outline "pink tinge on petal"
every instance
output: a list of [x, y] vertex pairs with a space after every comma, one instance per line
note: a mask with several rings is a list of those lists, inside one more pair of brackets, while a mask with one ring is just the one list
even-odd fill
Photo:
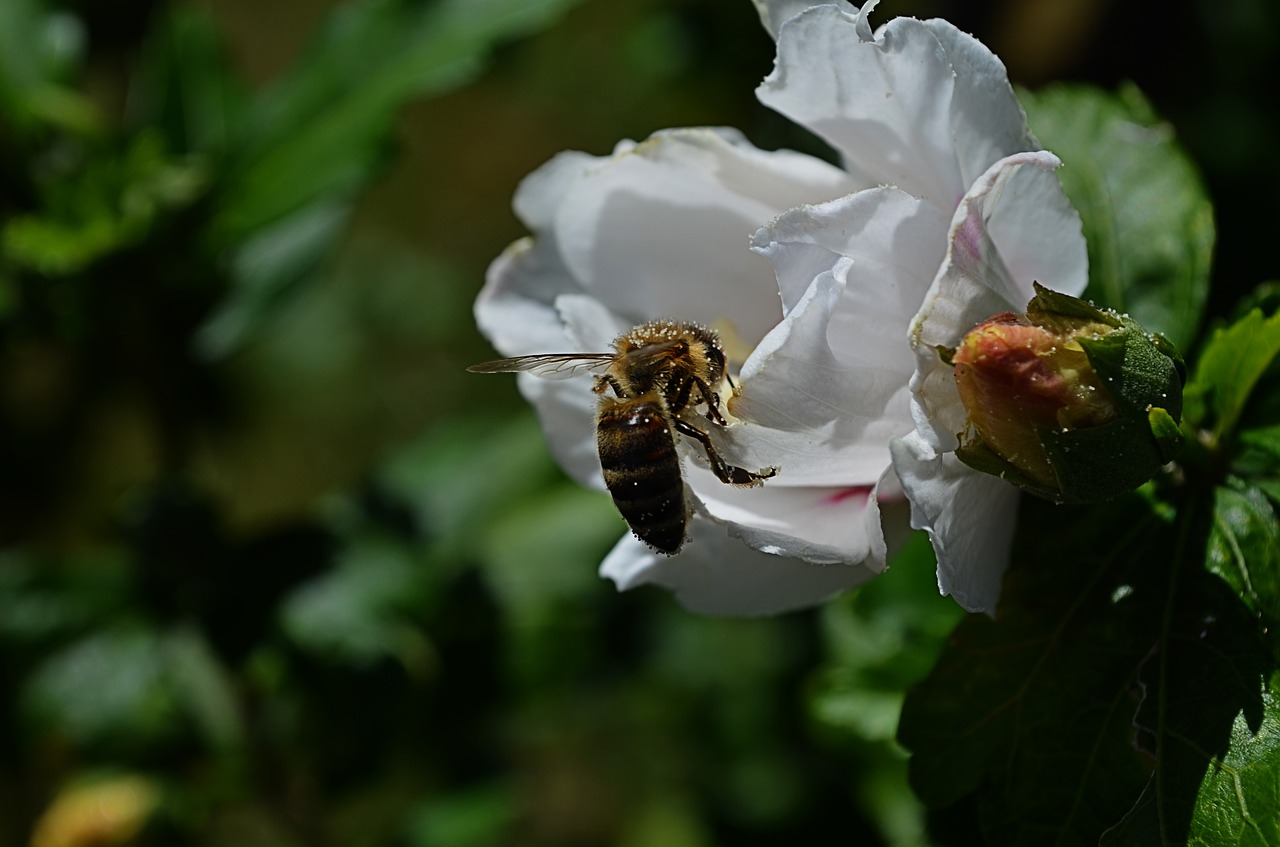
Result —
[[987, 237], [985, 228], [979, 209], [971, 208], [969, 214], [961, 221], [956, 224], [952, 238], [952, 259], [961, 267], [977, 267], [982, 260]]
[[838, 505], [854, 499], [859, 506], [865, 505], [873, 490], [873, 486], [862, 485], [845, 488], [829, 495], [822, 500], [824, 505]]

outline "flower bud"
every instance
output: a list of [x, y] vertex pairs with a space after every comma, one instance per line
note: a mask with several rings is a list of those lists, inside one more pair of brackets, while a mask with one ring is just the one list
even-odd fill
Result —
[[1181, 444], [1180, 423], [1185, 367], [1177, 351], [1163, 336], [1150, 334], [1132, 319], [1037, 285], [1026, 315], [1002, 312], [972, 329], [954, 351], [942, 351], [954, 367], [957, 386], [969, 418], [956, 457], [977, 470], [997, 475], [1029, 492], [1057, 502], [1095, 502], [1110, 499], [1138, 487], [1174, 458]]

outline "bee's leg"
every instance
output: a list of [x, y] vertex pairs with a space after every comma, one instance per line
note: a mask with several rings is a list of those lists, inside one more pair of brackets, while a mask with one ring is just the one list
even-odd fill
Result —
[[615, 396], [621, 399], [625, 397], [622, 387], [614, 377], [608, 374], [604, 374], [596, 377], [593, 387], [593, 391], [598, 394], [603, 393], [609, 388], [613, 389]]
[[727, 422], [721, 413], [719, 395], [711, 389], [704, 381], [697, 378], [696, 383], [703, 400], [707, 407], [706, 417], [712, 422], [720, 426], [727, 426]]
[[668, 384], [663, 392], [668, 408], [673, 415], [677, 415], [686, 408], [689, 403], [695, 380], [691, 378], [684, 378], [680, 383], [673, 382]]
[[714, 473], [723, 483], [741, 486], [755, 486], [761, 484], [762, 480], [775, 476], [779, 468], [773, 467], [754, 472], [726, 463], [715, 449], [708, 435], [683, 419], [675, 418], [675, 424], [678, 431], [697, 440], [703, 445]]

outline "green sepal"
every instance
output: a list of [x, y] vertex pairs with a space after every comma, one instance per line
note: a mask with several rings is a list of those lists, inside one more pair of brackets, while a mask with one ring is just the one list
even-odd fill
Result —
[[1170, 462], [1177, 458], [1185, 441], [1178, 422], [1169, 413], [1166, 409], [1153, 406], [1148, 412], [1148, 420], [1152, 435], [1155, 439], [1161, 455], [1165, 463]]
[[1034, 324], [1048, 328], [1059, 328], [1068, 327], [1079, 321], [1100, 323], [1115, 328], [1122, 327], [1122, 319], [1112, 311], [1102, 309], [1085, 300], [1061, 293], [1045, 287], [1033, 280], [1033, 287], [1036, 293], [1027, 306], [1027, 316]]
[[1165, 446], [1154, 438], [1147, 415], [1140, 419], [1120, 418], [1099, 426], [1069, 431], [1039, 430], [1039, 435], [1061, 487], [1053, 499], [1063, 503], [1094, 503], [1113, 499], [1135, 489], [1153, 477], [1167, 461], [1164, 457]]
[[1175, 458], [1182, 444], [1182, 435], [1178, 425], [1164, 408], [1152, 408], [1144, 420], [1116, 419], [1106, 424], [1085, 429], [1062, 431], [1037, 428], [1037, 434], [1059, 483], [1057, 488], [1046, 486], [1034, 480], [995, 452], [978, 437], [957, 449], [955, 455], [970, 468], [1002, 479], [1037, 497], [1057, 503], [1095, 503], [1113, 499], [1135, 489], [1153, 477], [1163, 465]]
[[1119, 413], [1127, 417], [1145, 416], [1151, 407], [1163, 408], [1176, 422], [1181, 420], [1183, 400], [1182, 393], [1185, 368], [1179, 369], [1181, 358], [1174, 359], [1161, 351], [1151, 336], [1135, 323], [1126, 320], [1123, 327], [1101, 336], [1077, 339], [1107, 390]]
[[1061, 492], [1053, 488], [1040, 484], [993, 450], [978, 436], [974, 434], [971, 442], [961, 445], [955, 452], [956, 457], [967, 466], [979, 472], [998, 477], [1040, 498], [1059, 503], [1063, 502]]

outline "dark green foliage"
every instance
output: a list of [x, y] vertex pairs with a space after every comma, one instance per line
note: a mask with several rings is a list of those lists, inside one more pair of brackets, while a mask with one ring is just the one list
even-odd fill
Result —
[[[749, 99], [772, 54], [748, 1], [394, 0], [284, 4], [0, 0], [0, 772], [0, 846], [32, 844], [52, 827], [71, 845], [109, 840], [59, 805], [93, 786], [144, 786], [135, 844], [463, 847], [615, 844], [627, 847], [855, 843], [1264, 845], [1278, 843], [1280, 398], [1278, 287], [1261, 286], [1196, 349], [1215, 238], [1212, 211], [1192, 165], [1137, 92], [1050, 88], [1025, 100], [1034, 131], [1067, 163], [1060, 173], [1090, 238], [1091, 296], [1172, 337], [1193, 365], [1181, 430], [1188, 448], [1151, 486], [1099, 509], [1026, 506], [997, 619], [967, 616], [937, 592], [931, 550], [919, 537], [869, 586], [813, 612], [743, 622], [692, 617], [657, 590], [618, 595], [595, 569], [625, 528], [605, 495], [566, 482], [509, 382], [477, 383], [462, 367], [487, 356], [468, 312], [487, 260], [520, 232], [504, 209], [517, 178], [562, 146], [604, 151], [618, 138], [680, 123], [737, 123], [762, 145], [822, 147]], [[265, 74], [243, 55], [265, 12], [316, 14], [299, 54]], [[1239, 124], [1210, 122], [1225, 156]], [[292, 52], [282, 29], [268, 46]], [[414, 164], [383, 180], [399, 156]]]
[[1118, 97], [1087, 88], [1055, 87], [1021, 97], [1033, 132], [1066, 163], [1059, 173], [1063, 186], [1081, 217], [1089, 250], [1090, 280], [1085, 296], [1098, 304], [1129, 315], [1151, 331], [1164, 333], [1178, 349], [1186, 350], [1197, 335], [1207, 294], [1215, 234], [1212, 206], [1193, 166], [1176, 142], [1169, 126], [1161, 122], [1138, 90], [1127, 86]]

